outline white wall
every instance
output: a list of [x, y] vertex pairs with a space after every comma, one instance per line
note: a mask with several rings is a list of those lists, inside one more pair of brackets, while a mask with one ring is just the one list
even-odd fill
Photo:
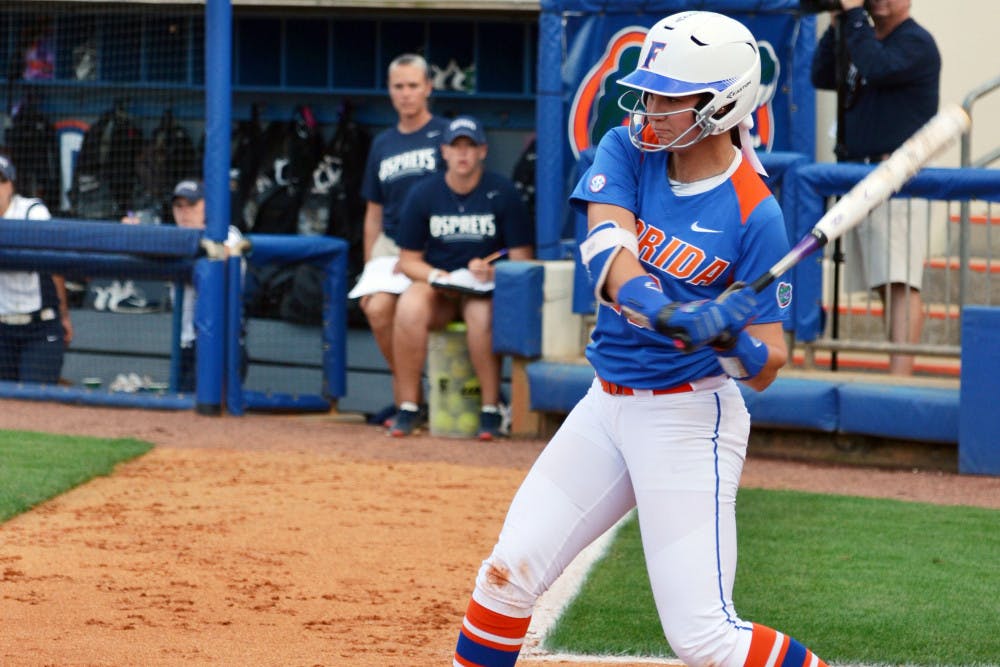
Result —
[[[997, 0], [912, 0], [911, 16], [934, 36], [942, 56], [941, 103], [953, 102], [961, 104], [972, 89], [1000, 75], [1000, 58], [997, 54], [1000, 38], [996, 30]], [[1000, 145], [1000, 88], [975, 103], [972, 108], [972, 159], [976, 160]], [[816, 157], [818, 161], [833, 162], [833, 139], [831, 134], [836, 113], [836, 98], [833, 92], [817, 91], [817, 136]], [[935, 166], [958, 166], [960, 153], [957, 143], [935, 162]], [[817, 29], [818, 36], [826, 29], [827, 15], [821, 15]], [[1000, 163], [993, 163], [992, 167], [1000, 167]]]

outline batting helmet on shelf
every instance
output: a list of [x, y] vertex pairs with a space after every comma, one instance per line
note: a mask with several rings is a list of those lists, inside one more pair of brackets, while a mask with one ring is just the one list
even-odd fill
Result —
[[[720, 134], [735, 127], [753, 112], [760, 82], [760, 58], [757, 43], [751, 32], [739, 21], [715, 12], [689, 11], [672, 15], [657, 22], [646, 35], [636, 69], [617, 82], [630, 89], [619, 98], [619, 106], [629, 114], [629, 133], [634, 146], [648, 151], [687, 147], [710, 135]], [[690, 129], [666, 145], [658, 143], [650, 132], [643, 136], [651, 116], [667, 116], [691, 111], [695, 112], [695, 122]], [[688, 109], [652, 114], [647, 111], [645, 104], [648, 94], [675, 97], [700, 95], [700, 102]]]

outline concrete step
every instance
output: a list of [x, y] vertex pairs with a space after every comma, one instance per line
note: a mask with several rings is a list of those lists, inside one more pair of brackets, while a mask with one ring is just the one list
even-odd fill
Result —
[[[924, 301], [930, 303], [958, 304], [960, 287], [960, 259], [957, 255], [931, 257], [925, 261], [922, 282]], [[969, 261], [970, 273], [965, 302], [970, 305], [981, 305], [1000, 304], [1000, 254], [996, 258], [980, 257], [971, 257]], [[827, 257], [823, 259], [824, 284], [829, 285], [833, 279], [832, 261]], [[842, 290], [846, 281], [844, 276], [851, 268], [846, 264], [841, 267], [841, 280]], [[842, 291], [842, 302], [846, 293]]]
[[[864, 293], [854, 293], [847, 296], [838, 306], [838, 339], [845, 340], [876, 341], [886, 341], [886, 332], [884, 323], [885, 311], [880, 300], [874, 295], [870, 297]], [[925, 312], [923, 332], [921, 343], [943, 345], [958, 345], [960, 336], [960, 319], [958, 306], [935, 303], [925, 303]], [[826, 325], [823, 337], [833, 337], [831, 307], [827, 304], [824, 308], [826, 316]]]
[[[981, 215], [970, 215], [969, 236], [969, 251], [971, 255], [986, 257], [997, 257], [1000, 252], [1000, 217], [979, 214]], [[954, 213], [949, 216], [951, 224], [947, 231], [948, 253], [959, 254], [961, 218], [960, 214]]]
[[[923, 296], [927, 302], [959, 303], [960, 279], [960, 258], [956, 256], [931, 257], [925, 264], [925, 270], [923, 280]], [[969, 263], [970, 273], [965, 300], [966, 304], [1000, 304], [1000, 256], [992, 259], [985, 257], [972, 257]]]
[[914, 364], [914, 375], [905, 377], [889, 375], [888, 370], [888, 355], [876, 353], [839, 351], [835, 353], [828, 350], [813, 350], [811, 359], [804, 346], [798, 345], [793, 348], [790, 364], [780, 372], [783, 377], [822, 377], [826, 374], [834, 373], [833, 377], [848, 378], [852, 380], [890, 382], [914, 386], [936, 386], [955, 387], [960, 375], [960, 359], [917, 355]]

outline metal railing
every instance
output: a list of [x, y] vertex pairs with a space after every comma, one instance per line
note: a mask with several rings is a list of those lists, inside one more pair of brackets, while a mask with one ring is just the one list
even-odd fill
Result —
[[[1000, 159], [1000, 147], [998, 147], [975, 162], [972, 161], [971, 150], [973, 124], [967, 132], [961, 137], [960, 160], [960, 167], [985, 167]], [[960, 246], [959, 253], [963, 267], [968, 267], [970, 258], [969, 239], [971, 235], [970, 230], [970, 207], [969, 202], [962, 202], [960, 211], [961, 221]], [[985, 82], [968, 93], [963, 101], [963, 108], [972, 119], [972, 108], [978, 100], [1000, 88], [1000, 76]], [[960, 273], [960, 297], [963, 298], [969, 288], [970, 276], [967, 268]]]
[[[845, 292], [837, 277], [852, 271], [851, 258], [831, 257], [828, 249], [824, 262], [827, 267], [842, 262], [842, 271], [821, 271], [822, 288], [815, 288], [811, 296], [828, 305], [832, 301], [838, 313], [825, 313], [839, 319], [841, 309], [837, 303], [845, 296], [847, 301], [843, 309], [848, 316], [859, 313], [850, 299], [864, 303], [862, 310], [868, 325], [862, 336], [849, 328], [843, 332], [836, 326], [835, 337], [829, 334], [830, 327], [810, 323], [808, 314], [796, 322], [796, 335], [805, 330], [804, 345], [807, 366], [814, 364], [816, 349], [830, 350], [835, 355], [839, 351], [924, 355], [958, 359], [960, 355], [960, 314], [966, 305], [993, 305], [1000, 293], [1000, 271], [994, 276], [992, 226], [994, 205], [999, 201], [996, 183], [998, 173], [984, 168], [1000, 160], [1000, 146], [976, 159], [972, 158], [972, 128], [961, 137], [960, 170], [924, 170], [951, 173], [958, 182], [968, 176], [970, 186], [949, 186], [942, 180], [931, 179], [930, 187], [903, 188], [911, 196], [944, 203], [931, 204], [925, 219], [915, 224], [925, 225], [924, 231], [931, 240], [925, 259], [926, 268], [922, 290], [925, 296], [922, 314], [924, 322], [944, 322], [943, 327], [925, 328], [920, 344], [890, 342], [883, 326], [881, 340], [877, 332], [871, 332], [871, 321], [884, 317], [893, 306], [891, 302], [879, 304], [873, 292]], [[970, 116], [977, 101], [1000, 88], [1000, 75], [979, 85], [966, 95], [962, 106]], [[842, 183], [835, 186], [806, 178], [806, 195], [826, 197], [843, 194]], [[943, 224], [945, 252], [939, 256], [935, 251], [935, 238], [940, 238]], [[972, 216], [973, 206], [985, 212], [981, 220]], [[956, 220], [959, 224], [956, 240], [952, 234]], [[837, 180], [839, 175], [835, 172], [825, 176]], [[835, 300], [820, 296], [835, 294]], [[932, 208], [940, 212], [931, 218]], [[942, 220], [939, 215], [943, 206], [945, 213]], [[956, 205], [959, 212], [957, 216], [952, 213]], [[972, 222], [984, 222], [982, 228]]]
[[[853, 276], [859, 274], [858, 258], [866, 254], [845, 242], [840, 272], [833, 271], [834, 260], [828, 248], [823, 262], [807, 263], [795, 275], [797, 298], [795, 336], [806, 355], [806, 366], [814, 366], [816, 350], [829, 350], [834, 358], [839, 351], [960, 358], [960, 315], [965, 305], [992, 305], [1000, 303], [1000, 272], [996, 272], [990, 222], [996, 205], [1000, 204], [1000, 170], [976, 168], [926, 169], [904, 188], [892, 213], [903, 224], [891, 246], [907, 255], [917, 253], [917, 261], [909, 271], [922, 271], [921, 292], [924, 302], [921, 313], [924, 330], [918, 343], [893, 342], [885, 326], [886, 314], [906, 303], [883, 302], [866, 285], [835, 284], [834, 275]], [[797, 171], [798, 205], [791, 215], [798, 235], [820, 216], [828, 197], [841, 195], [866, 174], [865, 168], [844, 164], [814, 164]], [[837, 327], [836, 336], [829, 325], [833, 314], [833, 307], [845, 325]], [[970, 224], [969, 210], [983, 215], [972, 220], [988, 224]], [[913, 245], [920, 236], [928, 239], [927, 246]], [[885, 256], [874, 260], [888, 262]], [[960, 209], [967, 217], [957, 215]]]

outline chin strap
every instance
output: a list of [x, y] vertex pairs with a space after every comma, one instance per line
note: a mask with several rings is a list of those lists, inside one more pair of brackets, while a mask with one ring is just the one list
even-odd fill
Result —
[[752, 139], [750, 135], [750, 131], [754, 126], [752, 114], [745, 117], [738, 125], [742, 153], [757, 173], [765, 177], [768, 175], [753, 147]]

